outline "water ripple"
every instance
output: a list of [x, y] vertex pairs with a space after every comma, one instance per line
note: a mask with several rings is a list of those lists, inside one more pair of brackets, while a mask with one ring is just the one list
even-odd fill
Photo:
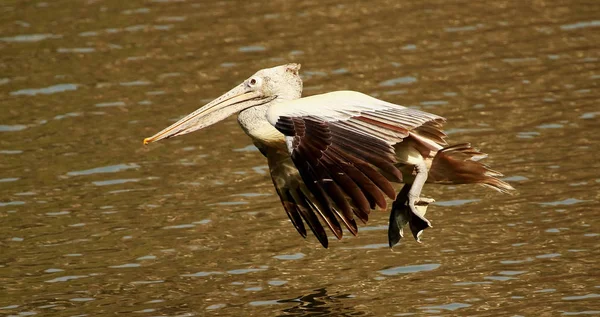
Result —
[[69, 299], [69, 301], [76, 302], [84, 302], [96, 300], [93, 298], [89, 298], [85, 297], [87, 298], [73, 298]]
[[444, 31], [450, 33], [457, 32], [474, 31], [484, 26], [482, 25], [484, 24], [479, 24], [475, 25], [471, 25], [458, 27], [448, 27], [444, 28]]
[[52, 39], [61, 38], [62, 36], [63, 35], [47, 34], [27, 34], [25, 35], [18, 35], [10, 37], [4, 37], [0, 38], [0, 41], [11, 42], [35, 42], [44, 40], [48, 39]]
[[136, 258], [136, 260], [140, 261], [145, 260], [152, 260], [157, 259], [157, 257], [153, 255], [146, 255], [148, 256], [144, 256]]
[[86, 170], [68, 172], [67, 175], [70, 176], [74, 176], [87, 175], [103, 173], [111, 173], [118, 172], [130, 169], [136, 169], [140, 167], [140, 166], [134, 163], [127, 164], [122, 164], [106, 166], [94, 168]]
[[214, 310], [226, 307], [228, 305], [224, 304], [213, 304], [211, 305], [207, 307], [206, 306], [206, 310]]
[[600, 115], [600, 112], [590, 112], [582, 114], [579, 118], [584, 119], [593, 119]]
[[589, 299], [594, 298], [600, 298], [600, 294], [590, 293], [592, 294], [588, 294], [579, 296], [573, 296], [563, 297], [562, 300], [566, 300], [570, 301], [575, 300]]
[[536, 258], [542, 259], [553, 258], [559, 257], [562, 255], [559, 253], [548, 253], [550, 254], [545, 254], [536, 256]]
[[162, 280], [144, 280], [140, 281], [135, 281], [131, 282], [131, 284], [136, 285], [141, 285], [156, 284], [163, 283], [166, 281]]
[[[0, 125], [0, 132], [9, 132], [20, 131], [25, 129], [28, 127], [25, 125]], [[7, 151], [2, 151], [5, 152]], [[8, 153], [3, 153], [6, 154]]]
[[130, 179], [119, 179], [100, 181], [94, 181], [91, 183], [97, 186], [105, 186], [118, 184], [122, 184], [132, 182], [138, 182], [142, 179], [137, 178], [134, 178]]
[[409, 84], [413, 83], [417, 81], [417, 78], [410, 76], [404, 76], [406, 77], [401, 77], [388, 80], [384, 81], [379, 84], [381, 86], [388, 87], [395, 86], [399, 84]]
[[565, 24], [559, 27], [563, 30], [571, 30], [584, 28], [595, 27], [600, 27], [600, 20], [594, 20], [592, 21], [587, 21], [570, 24]]
[[238, 269], [227, 271], [227, 273], [236, 275], [264, 271], [269, 267], [265, 266], [262, 266], [258, 268]]
[[441, 264], [434, 263], [430, 264], [415, 265], [407, 266], [402, 266], [390, 268], [378, 271], [380, 274], [390, 276], [401, 274], [415, 273], [418, 272], [435, 270], [441, 266]]
[[138, 81], [124, 82], [119, 83], [119, 85], [124, 86], [143, 86], [152, 84], [152, 82], [143, 80], [136, 80]]
[[78, 117], [83, 115], [83, 113], [79, 112], [71, 112], [61, 115], [56, 115], [54, 118], [54, 120], [60, 120], [71, 117]]
[[272, 286], [279, 286], [283, 285], [287, 283], [287, 281], [279, 280], [270, 280], [272, 281], [268, 281], [268, 284]]
[[212, 271], [207, 272], [198, 272], [190, 274], [183, 274], [180, 276], [187, 277], [204, 277], [212, 275], [216, 275], [225, 274], [222, 272], [214, 271]]
[[47, 87], [43, 88], [36, 88], [24, 89], [16, 91], [11, 92], [10, 95], [25, 95], [34, 96], [38, 94], [52, 94], [60, 92], [77, 90], [78, 86], [77, 84], [73, 84], [69, 83], [70, 84], [60, 84]]
[[480, 199], [466, 199], [462, 200], [457, 200], [441, 201], [437, 201], [434, 203], [435, 205], [444, 206], [459, 206], [464, 205], [466, 204], [480, 201]]
[[259, 151], [257, 147], [253, 145], [248, 145], [248, 146], [241, 148], [233, 149], [234, 152], [257, 152]]
[[96, 51], [96, 49], [91, 47], [82, 47], [78, 48], [58, 48], [57, 51], [59, 53], [91, 53]]
[[0, 202], [0, 207], [9, 206], [25, 205], [24, 204], [26, 203], [23, 201], [12, 201], [8, 202]]
[[517, 135], [518, 138], [526, 139], [533, 138], [540, 135], [540, 133], [535, 131], [529, 131], [527, 132], [518, 132]]
[[184, 16], [162, 16], [164, 17], [160, 17], [155, 21], [162, 22], [181, 22], [186, 20], [187, 18]]
[[121, 106], [125, 106], [127, 105], [123, 102], [121, 101], [117, 101], [115, 102], [108, 102], [98, 103], [94, 105], [97, 107], [114, 107]]
[[268, 300], [264, 301], [253, 301], [249, 303], [249, 305], [254, 306], [259, 306], [274, 305], [278, 305], [283, 304], [276, 300]]
[[88, 277], [90, 276], [88, 275], [70, 275], [72, 276], [68, 276], [58, 277], [44, 282], [49, 283], [66, 282], [71, 280], [78, 279]]
[[137, 9], [130, 9], [121, 11], [121, 14], [129, 15], [136, 14], [143, 14], [151, 12], [149, 8], [139, 8]]
[[66, 215], [70, 214], [70, 211], [60, 211], [56, 212], [50, 212], [44, 213], [48, 216], [59, 216]]
[[303, 253], [296, 253], [294, 254], [289, 254], [279, 255], [273, 256], [273, 258], [281, 260], [295, 260], [300, 259], [305, 257], [305, 254]]
[[11, 155], [20, 154], [24, 152], [20, 150], [0, 150], [0, 154], [4, 154]]
[[448, 303], [450, 304], [431, 306], [424, 306], [419, 308], [419, 309], [423, 309], [442, 310], [446, 310], [453, 311], [461, 308], [465, 308], [473, 305], [462, 303]]
[[527, 272], [528, 271], [500, 271], [502, 272], [498, 272], [498, 274], [507, 276], [511, 276], [523, 274]]
[[600, 311], [591, 311], [591, 310], [589, 311], [571, 312], [563, 312], [562, 315], [567, 316], [585, 315], [600, 315]]
[[485, 276], [484, 279], [498, 281], [506, 281], [515, 279], [516, 278], [505, 276]]
[[195, 224], [182, 224], [178, 225], [172, 225], [163, 227], [162, 229], [184, 229], [191, 228], [195, 227]]
[[265, 46], [255, 45], [253, 46], [244, 46], [239, 48], [238, 51], [243, 52], [261, 52], [266, 50]]
[[111, 266], [108, 267], [110, 268], [136, 268], [142, 266], [138, 263], [128, 263], [124, 264]]
[[586, 200], [581, 200], [573, 198], [569, 198], [564, 200], [558, 201], [546, 202], [538, 203], [539, 205], [546, 206], [552, 206], [571, 205], [588, 201]]

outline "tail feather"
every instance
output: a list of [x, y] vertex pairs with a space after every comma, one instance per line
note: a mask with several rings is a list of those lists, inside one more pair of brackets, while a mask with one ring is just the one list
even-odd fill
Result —
[[438, 151], [433, 160], [429, 173], [428, 181], [437, 183], [456, 184], [466, 184], [475, 183], [483, 186], [488, 187], [503, 193], [509, 193], [515, 189], [509, 184], [497, 178], [504, 176], [499, 172], [494, 170], [479, 161], [488, 156], [478, 151], [468, 143], [463, 143], [446, 147]]

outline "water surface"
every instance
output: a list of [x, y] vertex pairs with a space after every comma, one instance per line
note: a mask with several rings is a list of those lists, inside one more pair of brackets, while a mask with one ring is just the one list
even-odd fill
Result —
[[[0, 315], [90, 315], [129, 314], [139, 316], [428, 316], [435, 315], [520, 316], [600, 315], [599, 294], [600, 174], [598, 109], [600, 102], [600, 4], [594, 1], [386, 1], [179, 1], [175, 0], [89, 1], [8, 1], [0, 2], [0, 219]], [[303, 241], [290, 224], [273, 189], [264, 159], [232, 118], [204, 131], [144, 147], [142, 140], [242, 81], [258, 69], [289, 62], [302, 62], [306, 95], [344, 89], [356, 90], [403, 105], [419, 108], [446, 117], [451, 142], [472, 142], [491, 156], [486, 161], [504, 173], [520, 193], [511, 197], [473, 186], [426, 186], [424, 194], [439, 201], [428, 209], [434, 228], [426, 231], [421, 245], [407, 238], [391, 251], [386, 246], [387, 212], [375, 212], [356, 238], [347, 235], [324, 251], [312, 235]]]

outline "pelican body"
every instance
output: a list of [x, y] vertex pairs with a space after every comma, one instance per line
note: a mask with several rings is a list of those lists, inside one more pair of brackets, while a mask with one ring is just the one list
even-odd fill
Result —
[[[353, 91], [339, 91], [301, 98], [302, 81], [299, 75], [300, 65], [292, 63], [259, 71], [236, 87], [151, 137], [145, 139], [144, 144], [189, 133], [214, 124], [236, 113], [241, 127], [267, 159], [273, 183], [289, 218], [300, 235], [307, 237], [307, 226], [326, 249], [329, 245], [323, 222], [339, 240], [343, 236], [342, 225], [355, 236], [359, 231], [354, 217], [366, 224], [370, 212], [378, 207], [385, 210], [387, 206], [386, 197], [394, 200], [391, 210], [388, 237], [390, 248], [404, 236], [403, 228], [408, 224], [417, 242], [423, 230], [432, 225], [425, 217], [426, 208], [434, 199], [420, 197], [424, 183], [459, 184], [479, 184], [503, 192], [514, 190], [509, 184], [497, 178], [502, 175], [479, 162], [485, 155], [465, 143], [448, 146], [442, 127], [446, 120], [440, 116], [390, 103]], [[391, 183], [405, 183], [404, 187], [397, 193]]]

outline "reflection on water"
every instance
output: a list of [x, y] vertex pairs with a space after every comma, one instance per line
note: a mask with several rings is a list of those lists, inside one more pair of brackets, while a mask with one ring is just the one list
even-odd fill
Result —
[[[367, 314], [360, 307], [356, 308], [344, 302], [345, 300], [356, 296], [348, 294], [329, 295], [327, 289], [324, 288], [315, 290], [309, 294], [290, 299], [279, 300], [274, 303], [281, 304], [289, 303], [294, 305], [293, 307], [284, 309], [281, 311], [285, 313], [279, 316], [363, 316]], [[267, 305], [272, 303], [265, 302], [266, 306]]]
[[[123, 313], [153, 316], [221, 315], [300, 316], [520, 315], [525, 316], [598, 315], [599, 280], [593, 278], [598, 270], [599, 205], [598, 112], [600, 74], [598, 49], [600, 6], [593, 1], [516, 1], [476, 2], [429, 0], [424, 2], [248, 1], [205, 2], [172, 0], [1, 2], [0, 149], [0, 315], [89, 315]], [[273, 189], [266, 162], [232, 118], [205, 131], [143, 147], [140, 140], [235, 85], [257, 70], [287, 62], [301, 62], [306, 95], [345, 89], [358, 90], [386, 100], [442, 115], [449, 120], [446, 128], [451, 142], [470, 142], [491, 156], [486, 160], [519, 190], [517, 195], [506, 196], [473, 186], [425, 186], [426, 195], [438, 201], [429, 208], [434, 227], [426, 232], [422, 245], [408, 240], [391, 250], [387, 246], [387, 212], [374, 212], [355, 238], [348, 234], [325, 251], [311, 234], [304, 242], [290, 224]]]

